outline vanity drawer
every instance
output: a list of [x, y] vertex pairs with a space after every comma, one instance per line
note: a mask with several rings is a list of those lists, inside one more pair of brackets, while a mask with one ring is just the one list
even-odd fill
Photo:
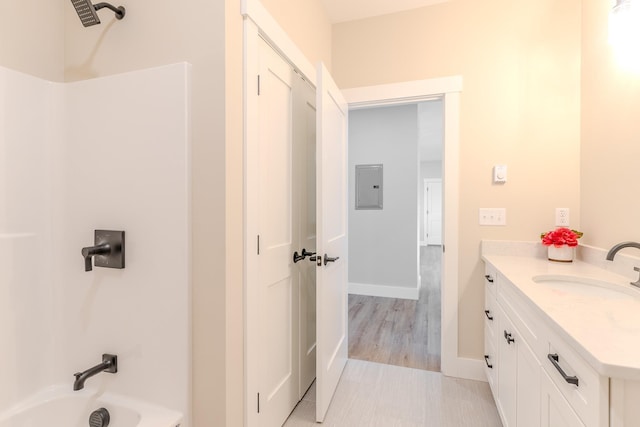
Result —
[[487, 284], [485, 288], [484, 316], [483, 317], [489, 327], [493, 327], [496, 323], [495, 319], [496, 311], [497, 300], [495, 294], [492, 293]]
[[544, 336], [544, 328], [530, 303], [526, 302], [523, 296], [516, 291], [513, 284], [504, 279], [499, 282], [498, 297], [498, 303], [504, 312], [511, 320], [533, 352], [541, 361], [546, 355], [546, 349], [543, 341], [540, 337]]
[[553, 333], [549, 331], [546, 342], [547, 354], [541, 361], [544, 369], [558, 389], [585, 425], [596, 427], [608, 425], [608, 405], [609, 385], [608, 378], [602, 377], [578, 354], [567, 344]]
[[496, 291], [498, 280], [498, 274], [496, 268], [487, 262], [485, 265], [485, 273], [484, 277], [485, 281], [485, 292], [492, 293], [494, 300], [496, 296]]
[[496, 344], [494, 336], [486, 327], [485, 330], [484, 362], [484, 366], [486, 377], [494, 396], [497, 394], [496, 381], [498, 364]]

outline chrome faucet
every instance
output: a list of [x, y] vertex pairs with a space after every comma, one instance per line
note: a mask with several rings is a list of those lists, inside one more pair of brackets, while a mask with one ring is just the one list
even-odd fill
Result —
[[[607, 254], [606, 259], [612, 262], [617, 252], [624, 248], [631, 247], [635, 248], [640, 249], [640, 243], [636, 242], [629, 241], [627, 242], [623, 242], [615, 245], [611, 248]], [[640, 287], [640, 278], [634, 282], [630, 282], [631, 285], [638, 287]], [[633, 271], [640, 272], [640, 268], [635, 266]]]
[[102, 372], [113, 373], [117, 373], [117, 355], [107, 354], [102, 354], [102, 363], [88, 369], [86, 371], [80, 372], [74, 374], [75, 378], [73, 389], [75, 392], [84, 388], [84, 384], [87, 379], [98, 374]]

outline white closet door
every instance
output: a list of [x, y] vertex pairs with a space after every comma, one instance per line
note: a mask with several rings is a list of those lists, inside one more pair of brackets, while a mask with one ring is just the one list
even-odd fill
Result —
[[257, 203], [259, 220], [258, 290], [257, 294], [258, 320], [259, 388], [259, 407], [260, 427], [281, 426], [298, 402], [299, 383], [298, 290], [298, 275], [294, 273], [292, 257], [297, 241], [293, 208], [292, 125], [294, 71], [266, 42], [260, 39], [259, 68], [260, 72], [259, 105], [259, 128], [257, 153], [251, 153], [258, 156], [258, 199]]
[[317, 376], [316, 421], [323, 421], [348, 357], [347, 311], [348, 309], [347, 294], [347, 127], [348, 111], [346, 102], [324, 66], [320, 64], [318, 68], [317, 81], [317, 227], [317, 254], [321, 263], [317, 271]]

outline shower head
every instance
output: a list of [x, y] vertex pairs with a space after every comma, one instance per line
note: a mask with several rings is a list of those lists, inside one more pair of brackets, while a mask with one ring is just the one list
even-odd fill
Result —
[[97, 11], [103, 8], [107, 8], [113, 11], [117, 19], [122, 19], [125, 15], [125, 8], [121, 6], [117, 8], [108, 3], [103, 2], [95, 5], [92, 4], [91, 0], [71, 0], [72, 3], [84, 27], [100, 24], [100, 20], [97, 14]]

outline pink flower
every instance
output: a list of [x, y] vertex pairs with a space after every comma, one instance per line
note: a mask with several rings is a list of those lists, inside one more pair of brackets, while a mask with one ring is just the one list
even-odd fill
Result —
[[574, 247], [578, 245], [577, 239], [582, 238], [583, 233], [575, 230], [571, 230], [565, 227], [561, 227], [546, 233], [541, 233], [542, 244], [546, 246], [554, 245], [556, 247], [561, 247], [565, 245], [570, 247]]

